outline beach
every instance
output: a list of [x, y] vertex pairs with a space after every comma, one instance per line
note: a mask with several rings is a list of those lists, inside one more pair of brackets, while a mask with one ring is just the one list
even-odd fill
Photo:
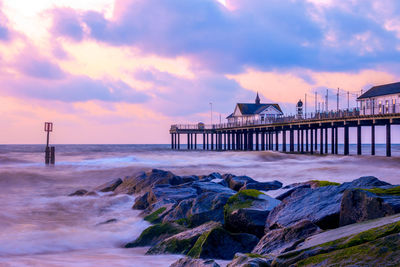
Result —
[[[150, 224], [142, 219], [138, 210], [133, 210], [134, 196], [126, 195], [109, 196], [106, 192], [98, 196], [78, 197], [67, 197], [71, 193], [82, 188], [90, 189], [116, 178], [121, 178], [154, 168], [168, 170], [178, 175], [205, 175], [214, 172], [246, 175], [262, 182], [277, 180], [285, 185], [315, 179], [332, 181], [341, 183], [351, 181], [362, 176], [375, 176], [381, 180], [394, 184], [399, 184], [400, 159], [396, 154], [399, 149], [398, 145], [393, 145], [394, 157], [346, 156], [286, 154], [266, 151], [258, 152], [172, 151], [166, 145], [57, 145], [56, 166], [44, 166], [43, 161], [43, 146], [33, 145], [2, 145], [0, 151], [0, 186], [2, 190], [0, 197], [2, 208], [0, 212], [0, 223], [2, 227], [0, 234], [0, 266], [168, 266], [182, 256], [176, 255], [145, 256], [146, 248], [124, 249], [124, 244], [133, 240]], [[103, 223], [112, 219], [117, 219], [112, 223]]]

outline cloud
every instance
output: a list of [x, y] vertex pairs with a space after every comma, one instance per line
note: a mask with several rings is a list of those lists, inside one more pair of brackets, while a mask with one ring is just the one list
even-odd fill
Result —
[[50, 80], [55, 79], [61, 79], [66, 75], [62, 69], [55, 63], [50, 59], [37, 55], [34, 50], [22, 52], [16, 61], [15, 66], [17, 70], [26, 75], [33, 77]]
[[[140, 48], [143, 53], [172, 57], [184, 56], [191, 59], [194, 66], [203, 69], [225, 73], [239, 73], [249, 66], [262, 70], [285, 69], [296, 67], [317, 70], [337, 71], [342, 70], [357, 70], [383, 62], [394, 62], [400, 60], [399, 43], [395, 31], [385, 28], [382, 20], [377, 20], [381, 8], [372, 1], [344, 1], [340, 4], [319, 6], [308, 1], [292, 0], [251, 1], [237, 0], [226, 1], [234, 9], [228, 9], [215, 0], [193, 0], [189, 1], [171, 0], [162, 1], [152, 0], [116, 0], [114, 16], [107, 20], [102, 13], [92, 11], [80, 13], [69, 10], [63, 11], [59, 9], [54, 11], [55, 21], [53, 28], [57, 36], [64, 35], [79, 41], [84, 36], [115, 46], [131, 46]], [[74, 30], [68, 31], [59, 28], [60, 14], [68, 13], [67, 25], [72, 23]], [[386, 20], [393, 18], [396, 14], [388, 13]]]
[[10, 29], [8, 27], [8, 20], [2, 11], [2, 3], [0, 0], [0, 41], [9, 41], [11, 38], [12, 33]]
[[82, 41], [84, 34], [83, 28], [80, 21], [78, 12], [71, 8], [56, 8], [51, 11], [52, 19], [53, 17], [53, 22], [51, 32], [56, 36], [64, 36], [74, 41]]

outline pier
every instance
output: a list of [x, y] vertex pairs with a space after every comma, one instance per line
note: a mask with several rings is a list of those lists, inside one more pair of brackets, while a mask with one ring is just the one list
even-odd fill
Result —
[[[231, 150], [240, 151], [262, 151], [267, 150], [315, 154], [338, 154], [339, 128], [342, 128], [344, 155], [350, 155], [350, 128], [356, 128], [357, 155], [362, 155], [362, 132], [368, 126], [371, 134], [371, 155], [375, 155], [375, 145], [376, 141], [375, 130], [376, 126], [384, 126], [386, 130], [386, 156], [391, 157], [391, 125], [400, 125], [400, 113], [386, 113], [367, 115], [356, 108], [353, 111], [344, 111], [319, 113], [303, 118], [295, 116], [284, 116], [261, 121], [252, 121], [207, 125], [202, 124], [176, 125], [171, 125], [170, 131], [171, 139], [171, 149], [178, 150], [182, 149], [193, 150], [199, 149], [206, 150], [227, 151]], [[187, 138], [185, 147], [181, 142], [184, 137]]]

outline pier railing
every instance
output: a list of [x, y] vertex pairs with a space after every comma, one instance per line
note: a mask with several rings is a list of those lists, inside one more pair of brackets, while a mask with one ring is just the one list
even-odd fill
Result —
[[171, 130], [208, 130], [228, 128], [239, 127], [243, 127], [257, 125], [264, 125], [280, 123], [286, 123], [327, 119], [344, 118], [349, 117], [360, 116], [360, 110], [356, 108], [355, 109], [347, 110], [334, 111], [324, 112], [308, 113], [301, 116], [294, 116], [294, 115], [266, 118], [262, 120], [254, 120], [238, 121], [229, 123], [213, 124], [205, 124], [201, 123], [195, 124], [179, 124], [171, 125]]

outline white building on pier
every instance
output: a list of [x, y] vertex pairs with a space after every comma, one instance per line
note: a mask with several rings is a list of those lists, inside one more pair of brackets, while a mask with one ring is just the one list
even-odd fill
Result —
[[360, 115], [388, 114], [389, 113], [400, 113], [400, 82], [395, 83], [387, 84], [384, 85], [374, 86], [357, 98], [357, 100], [359, 103], [360, 111]]

